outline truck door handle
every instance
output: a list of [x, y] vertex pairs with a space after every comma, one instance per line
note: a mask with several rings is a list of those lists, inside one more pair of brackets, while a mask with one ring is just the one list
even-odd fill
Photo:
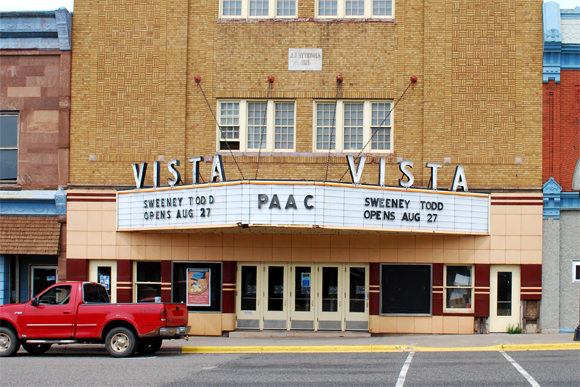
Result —
[[71, 314], [71, 311], [70, 310], [67, 310], [63, 311], [63, 314]]

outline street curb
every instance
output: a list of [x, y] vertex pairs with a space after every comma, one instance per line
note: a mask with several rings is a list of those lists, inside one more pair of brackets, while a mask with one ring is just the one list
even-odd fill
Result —
[[201, 354], [224, 353], [336, 353], [375, 352], [379, 353], [400, 352], [463, 352], [486, 351], [534, 351], [557, 350], [580, 350], [580, 343], [561, 343], [559, 344], [514, 344], [498, 345], [482, 347], [420, 347], [404, 345], [347, 345], [325, 346], [188, 346], [182, 347], [182, 353], [187, 354], [196, 353]]

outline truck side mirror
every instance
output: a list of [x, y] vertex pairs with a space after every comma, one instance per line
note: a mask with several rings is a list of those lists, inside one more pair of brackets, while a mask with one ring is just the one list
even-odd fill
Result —
[[30, 304], [35, 307], [38, 306], [38, 301], [37, 297], [33, 297]]

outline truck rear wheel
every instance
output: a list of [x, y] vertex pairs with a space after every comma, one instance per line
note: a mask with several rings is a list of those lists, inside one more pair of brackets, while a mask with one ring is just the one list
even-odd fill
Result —
[[153, 338], [149, 339], [141, 339], [138, 346], [137, 351], [138, 352], [143, 355], [151, 355], [158, 351], [162, 345], [162, 338]]
[[50, 349], [52, 344], [39, 344], [23, 343], [22, 346], [27, 352], [33, 355], [40, 355], [44, 353]]
[[20, 347], [20, 342], [17, 335], [12, 328], [5, 327], [0, 327], [0, 357], [6, 357], [14, 355]]
[[134, 354], [138, 346], [138, 339], [135, 333], [131, 329], [123, 327], [117, 327], [108, 332], [106, 336], [105, 346], [110, 355], [114, 357], [128, 357]]

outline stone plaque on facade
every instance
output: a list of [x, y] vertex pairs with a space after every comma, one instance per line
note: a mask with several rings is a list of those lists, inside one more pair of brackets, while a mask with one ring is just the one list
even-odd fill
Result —
[[288, 71], [322, 71], [322, 49], [294, 49], [290, 48], [288, 58]]

